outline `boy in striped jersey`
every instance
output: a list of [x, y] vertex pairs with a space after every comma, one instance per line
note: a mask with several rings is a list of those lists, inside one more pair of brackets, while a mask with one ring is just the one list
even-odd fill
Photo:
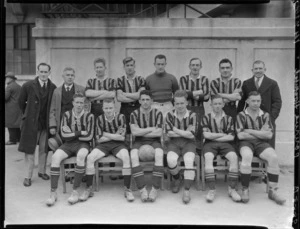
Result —
[[204, 116], [202, 120], [203, 133], [205, 140], [203, 151], [204, 156], [205, 160], [205, 178], [209, 188], [210, 189], [206, 197], [207, 202], [211, 202], [214, 200], [216, 192], [215, 183], [215, 176], [213, 164], [214, 157], [220, 154], [230, 161], [228, 178], [229, 182], [228, 191], [229, 196], [231, 197], [233, 201], [237, 202], [241, 201], [241, 197], [236, 190], [238, 182], [238, 158], [233, 145], [234, 135], [234, 127], [233, 118], [225, 113], [222, 109], [224, 107], [224, 103], [223, 99], [220, 95], [212, 96], [211, 101], [212, 112]]
[[210, 96], [209, 93], [209, 82], [207, 76], [200, 76], [200, 71], [202, 67], [202, 61], [198, 58], [191, 58], [189, 65], [190, 71], [190, 75], [182, 76], [179, 81], [179, 85], [181, 90], [185, 90], [187, 93], [188, 104], [187, 108], [192, 111], [196, 113], [197, 117], [197, 121], [195, 133], [196, 141], [196, 146], [198, 149], [202, 149], [202, 145], [203, 139], [201, 121], [202, 118], [205, 113], [203, 102], [207, 102]]
[[240, 140], [239, 149], [242, 160], [240, 167], [242, 190], [242, 201], [246, 204], [249, 200], [249, 185], [252, 167], [251, 167], [253, 155], [254, 155], [268, 162], [267, 173], [269, 184], [268, 198], [281, 205], [285, 203], [285, 199], [279, 195], [278, 191], [279, 168], [277, 155], [276, 155], [275, 151], [268, 142], [272, 137], [274, 131], [271, 122], [269, 113], [265, 112], [260, 109], [261, 101], [261, 97], [260, 93], [256, 91], [251, 91], [246, 101], [248, 105], [246, 109], [238, 114], [237, 119], [236, 128], [238, 139]]
[[114, 99], [105, 99], [103, 102], [103, 106], [104, 114], [97, 117], [96, 122], [96, 132], [95, 136], [96, 140], [96, 146], [88, 156], [87, 159], [87, 170], [86, 168], [87, 182], [86, 181], [87, 188], [79, 198], [82, 202], [86, 200], [90, 197], [93, 196], [92, 192], [92, 188], [93, 178], [95, 174], [95, 169], [94, 165], [97, 160], [107, 155], [112, 154], [118, 158], [122, 160], [123, 164], [122, 174], [124, 177], [124, 186], [125, 190], [124, 195], [128, 201], [133, 201], [134, 197], [130, 189], [131, 171], [129, 152], [125, 143], [126, 122], [124, 114], [115, 114], [115, 103]]
[[99, 115], [103, 114], [103, 100], [109, 98], [115, 98], [116, 83], [114, 79], [106, 77], [105, 75], [106, 67], [106, 62], [104, 58], [98, 58], [94, 60], [94, 69], [96, 73], [96, 78], [89, 79], [87, 82], [85, 94], [90, 100], [92, 104], [91, 105], [91, 113], [94, 114], [94, 115], [96, 119]]
[[237, 114], [236, 101], [240, 101], [242, 92], [241, 87], [241, 80], [237, 78], [232, 77], [232, 71], [233, 69], [231, 61], [228, 59], [222, 59], [219, 63], [219, 70], [221, 75], [222, 76], [218, 78], [211, 81], [210, 87], [211, 91], [211, 96], [219, 94], [223, 99], [225, 103], [225, 105], [223, 109], [227, 115], [231, 116], [235, 120]]
[[[141, 105], [141, 107], [131, 113], [130, 119], [131, 129], [132, 135], [135, 136], [135, 142], [134, 142], [130, 153], [132, 165], [132, 174], [136, 182], [137, 186], [140, 191], [141, 195], [141, 200], [144, 202], [148, 200], [148, 199], [153, 202], [157, 199], [157, 193], [160, 186], [163, 175], [164, 170], [163, 163], [163, 153], [162, 146], [160, 140], [162, 133], [163, 117], [161, 112], [156, 109], [151, 107], [153, 101], [151, 92], [147, 90], [140, 91], [140, 97], [139, 101]], [[155, 162], [153, 170], [152, 188], [149, 194], [146, 188], [145, 182], [144, 173], [141, 166], [139, 162], [139, 158], [138, 151], [142, 145], [151, 145], [155, 150]]]
[[188, 96], [186, 92], [182, 90], [177, 90], [174, 95], [174, 102], [175, 110], [167, 113], [166, 120], [166, 129], [168, 137], [170, 137], [170, 140], [167, 144], [167, 161], [169, 169], [173, 179], [172, 184], [172, 193], [178, 193], [180, 189], [180, 185], [181, 181], [180, 172], [178, 165], [179, 156], [182, 156], [184, 161], [185, 166], [184, 175], [184, 190], [182, 199], [185, 204], [190, 203], [190, 194], [189, 190], [193, 181], [195, 176], [195, 172], [193, 168], [194, 161], [195, 157], [196, 148], [195, 141], [195, 137], [196, 115], [194, 112], [187, 110], [188, 103], [187, 98]]
[[50, 198], [46, 202], [47, 205], [50, 206], [54, 205], [57, 199], [57, 195], [56, 190], [58, 185], [58, 181], [60, 173], [60, 167], [61, 161], [76, 154], [77, 159], [76, 160], [75, 175], [73, 187], [73, 191], [71, 195], [68, 199], [68, 202], [71, 204], [78, 202], [79, 195], [77, 189], [80, 185], [83, 176], [85, 171], [85, 159], [89, 152], [90, 146], [89, 144], [93, 137], [94, 133], [94, 116], [91, 114], [86, 112], [84, 109], [85, 96], [80, 93], [75, 93], [73, 97], [73, 109], [65, 112], [63, 115], [61, 122], [61, 135], [65, 143], [58, 148], [53, 155], [52, 158], [50, 173], [51, 177], [51, 189]]
[[145, 80], [143, 77], [135, 75], [135, 60], [131, 57], [126, 57], [123, 61], [124, 68], [126, 75], [123, 76], [117, 79], [117, 98], [120, 103], [121, 101], [121, 104], [120, 113], [125, 115], [126, 120], [127, 134], [130, 134], [130, 115], [132, 112], [140, 107], [140, 105], [138, 101], [139, 99], [140, 91], [145, 90]]

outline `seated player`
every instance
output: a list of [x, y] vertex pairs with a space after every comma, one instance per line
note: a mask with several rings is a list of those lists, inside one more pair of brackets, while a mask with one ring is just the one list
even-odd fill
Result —
[[[141, 200], [144, 202], [148, 200], [154, 202], [157, 197], [157, 191], [160, 187], [163, 174], [164, 170], [163, 163], [163, 151], [160, 139], [162, 132], [163, 117], [161, 112], [154, 108], [151, 108], [153, 101], [151, 92], [147, 90], [140, 91], [140, 96], [139, 103], [142, 105], [138, 109], [132, 112], [130, 117], [131, 131], [132, 135], [135, 136], [135, 141], [132, 147], [131, 154], [132, 170], [132, 174], [136, 182], [137, 187], [140, 191], [141, 195]], [[142, 145], [151, 145], [155, 150], [155, 162], [153, 172], [152, 188], [149, 194], [146, 188], [144, 174], [143, 170], [139, 162], [139, 158], [138, 151]]]
[[65, 140], [64, 144], [59, 147], [55, 152], [52, 157], [50, 172], [51, 178], [51, 189], [50, 198], [46, 202], [47, 205], [50, 206], [54, 205], [57, 199], [57, 195], [56, 190], [58, 185], [58, 181], [60, 173], [60, 167], [61, 161], [67, 158], [72, 156], [76, 156], [75, 179], [74, 177], [73, 191], [71, 195], [68, 199], [68, 202], [72, 204], [77, 202], [79, 195], [77, 189], [80, 185], [83, 176], [85, 172], [85, 159], [89, 152], [90, 146], [90, 141], [92, 140], [94, 133], [94, 116], [90, 113], [86, 112], [84, 109], [85, 96], [80, 93], [76, 93], [73, 97], [73, 109], [65, 112], [62, 117], [60, 130], [63, 140]]
[[209, 191], [206, 197], [207, 202], [212, 202], [214, 199], [216, 194], [215, 179], [215, 175], [213, 166], [213, 162], [214, 158], [219, 154], [225, 157], [230, 162], [229, 169], [228, 179], [229, 183], [228, 188], [228, 193], [232, 200], [236, 202], [242, 201], [240, 196], [236, 190], [238, 182], [238, 157], [235, 151], [234, 144], [234, 123], [232, 117], [225, 114], [223, 110], [224, 104], [223, 97], [216, 95], [211, 97], [211, 102], [212, 112], [204, 116], [202, 120], [203, 133], [205, 140], [203, 151], [204, 156], [205, 160], [205, 178], [209, 188]]
[[270, 119], [269, 113], [265, 112], [260, 109], [261, 101], [261, 97], [260, 93], [256, 91], [250, 92], [246, 102], [248, 106], [245, 110], [239, 113], [237, 117], [236, 129], [238, 138], [240, 141], [239, 150], [242, 160], [240, 167], [242, 190], [242, 202], [247, 203], [249, 200], [249, 185], [252, 168], [251, 166], [253, 155], [267, 161], [267, 176], [269, 184], [268, 198], [281, 205], [285, 203], [285, 199], [279, 195], [277, 186], [279, 177], [279, 170], [278, 159], [274, 149], [267, 141], [272, 138], [273, 133], [273, 128]]
[[93, 196], [92, 187], [93, 182], [93, 178], [95, 174], [95, 169], [94, 165], [96, 160], [100, 159], [105, 156], [111, 154], [118, 158], [122, 160], [123, 164], [122, 174], [124, 177], [124, 195], [126, 199], [131, 202], [135, 199], [130, 189], [131, 173], [130, 159], [128, 149], [125, 143], [126, 123], [125, 116], [122, 114], [115, 114], [115, 103], [114, 99], [103, 99], [103, 108], [104, 114], [100, 115], [96, 120], [96, 132], [95, 136], [96, 140], [96, 146], [87, 157], [87, 167], [86, 172], [87, 178], [86, 185], [86, 189], [80, 197], [79, 199], [82, 201], [86, 201], [89, 197]]
[[196, 113], [191, 111], [187, 110], [188, 101], [187, 100], [187, 93], [182, 90], [177, 90], [174, 95], [174, 102], [175, 110], [167, 113], [166, 120], [166, 126], [167, 136], [170, 137], [170, 141], [167, 144], [167, 161], [169, 169], [173, 179], [172, 184], [172, 193], [178, 193], [180, 189], [180, 185], [181, 181], [180, 172], [178, 165], [179, 156], [182, 156], [184, 161], [185, 166], [184, 175], [184, 190], [182, 199], [185, 204], [190, 203], [190, 194], [189, 190], [193, 181], [195, 177], [195, 172], [193, 168], [194, 161], [195, 157], [196, 146], [195, 139]]

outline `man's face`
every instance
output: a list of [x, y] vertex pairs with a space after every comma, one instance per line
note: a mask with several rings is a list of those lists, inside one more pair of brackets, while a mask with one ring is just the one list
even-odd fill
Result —
[[73, 107], [75, 111], [75, 112], [79, 113], [82, 112], [82, 111], [84, 107], [84, 102], [85, 98], [83, 97], [78, 97], [74, 99], [73, 102]]
[[254, 64], [253, 67], [252, 71], [254, 75], [254, 76], [259, 78], [263, 76], [265, 73], [266, 69], [263, 63], [256, 63], [258, 64]]
[[104, 102], [103, 105], [103, 110], [106, 117], [110, 117], [114, 115], [115, 111], [115, 104], [112, 102], [106, 103], [108, 102]]
[[38, 76], [41, 81], [47, 81], [50, 74], [50, 72], [48, 66], [44, 65], [40, 65], [38, 69]]
[[66, 70], [68, 71], [64, 71], [63, 76], [64, 82], [66, 85], [70, 85], [74, 83], [75, 75], [75, 73], [71, 70]]
[[160, 59], [157, 58], [155, 61], [154, 65], [156, 69], [157, 74], [158, 73], [162, 73], [165, 72], [166, 60], [164, 58]]
[[201, 67], [202, 69], [201, 65], [200, 60], [196, 60], [198, 59], [191, 61], [190, 65], [189, 66], [190, 69], [192, 74], [195, 75], [199, 75], [200, 71]]
[[139, 104], [140, 103], [142, 108], [148, 110], [146, 109], [150, 109], [152, 102], [152, 100], [150, 96], [148, 95], [143, 94], [143, 96], [142, 94], [139, 100]]
[[247, 102], [248, 105], [250, 109], [254, 110], [258, 110], [260, 108], [261, 102], [261, 96], [259, 95], [253, 95], [249, 97], [246, 102]]
[[222, 77], [227, 78], [231, 77], [232, 73], [232, 67], [230, 63], [221, 63], [219, 67], [219, 71]]
[[175, 109], [178, 113], [182, 113], [186, 111], [186, 108], [188, 104], [186, 98], [184, 97], [175, 97], [174, 99], [174, 103]]
[[211, 106], [214, 113], [220, 113], [222, 110], [224, 106], [224, 102], [222, 98], [215, 98], [217, 99], [213, 99], [211, 103]]
[[133, 75], [135, 72], [135, 63], [132, 59], [132, 61], [128, 62], [124, 65], [124, 69], [127, 75]]
[[97, 76], [104, 76], [105, 74], [106, 68], [102, 62], [98, 63], [96, 63], [94, 67], [94, 71], [95, 70]]

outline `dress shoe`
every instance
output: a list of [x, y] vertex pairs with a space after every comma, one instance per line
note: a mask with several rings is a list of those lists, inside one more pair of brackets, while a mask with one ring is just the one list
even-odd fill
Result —
[[23, 184], [26, 188], [27, 187], [31, 186], [31, 179], [29, 178], [25, 178]]
[[49, 180], [50, 179], [49, 175], [45, 174], [47, 173], [41, 174], [43, 173], [38, 173], [38, 177], [42, 178], [44, 180]]
[[5, 144], [6, 145], [16, 145], [18, 143], [16, 142], [7, 141]]

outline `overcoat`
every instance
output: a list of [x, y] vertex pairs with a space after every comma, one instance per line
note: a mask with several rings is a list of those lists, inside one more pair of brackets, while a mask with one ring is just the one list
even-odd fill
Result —
[[[40, 105], [41, 107], [39, 92], [39, 82], [37, 76], [35, 79], [27, 82], [22, 86], [21, 91], [19, 98], [19, 105], [22, 111], [21, 128], [21, 136], [20, 143], [18, 149], [20, 152], [24, 152], [28, 154], [34, 154], [37, 143], [38, 125], [38, 119], [40, 111]], [[56, 87], [56, 85], [52, 83], [50, 79], [48, 79], [47, 87], [49, 93], [48, 97], [47, 106], [47, 117], [46, 119], [47, 133], [44, 152], [48, 152], [48, 148], [49, 120], [49, 115], [51, 100], [54, 91]]]
[[18, 101], [19, 95], [21, 90], [21, 86], [14, 81], [11, 81], [7, 86], [5, 89], [5, 127], [10, 128], [20, 128], [20, 124], [22, 113], [22, 112], [19, 106]]

